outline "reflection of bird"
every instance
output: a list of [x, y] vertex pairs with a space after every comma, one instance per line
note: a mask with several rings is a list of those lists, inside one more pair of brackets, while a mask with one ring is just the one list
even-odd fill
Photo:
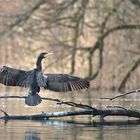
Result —
[[30, 130], [28, 131], [26, 131], [25, 134], [25, 140], [41, 140], [39, 133], [35, 132], [37, 131], [31, 130], [33, 131]]
[[88, 81], [84, 79], [66, 74], [54, 74], [46, 73], [48, 74], [43, 74], [42, 69], [42, 64], [41, 66], [42, 59], [44, 59], [46, 55], [50, 54], [51, 53], [42, 52], [38, 57], [36, 63], [36, 68], [35, 68], [32, 70], [26, 71], [12, 68], [5, 66], [4, 65], [1, 69], [0, 67], [0, 83], [1, 83], [8, 86], [18, 86], [22, 87], [29, 88], [29, 95], [26, 97], [25, 102], [27, 105], [32, 106], [39, 105], [37, 104], [41, 103], [41, 98], [38, 94], [40, 90], [40, 87], [43, 87], [50, 90], [60, 92], [65, 92], [69, 91], [78, 90], [86, 88], [88, 88], [90, 85], [89, 81]]

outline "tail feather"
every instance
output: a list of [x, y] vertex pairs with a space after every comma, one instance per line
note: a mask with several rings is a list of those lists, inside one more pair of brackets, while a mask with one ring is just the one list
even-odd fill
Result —
[[25, 102], [26, 104], [30, 106], [35, 106], [41, 103], [42, 99], [41, 98], [38, 94], [30, 94], [26, 97]]

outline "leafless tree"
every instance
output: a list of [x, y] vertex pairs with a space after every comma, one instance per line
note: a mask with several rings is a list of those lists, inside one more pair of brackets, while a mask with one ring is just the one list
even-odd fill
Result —
[[[122, 90], [125, 88], [137, 88], [140, 84], [139, 76], [140, 76], [139, 66], [140, 62], [140, 45], [139, 41], [140, 31], [140, 4], [139, 0], [117, 0], [113, 1], [109, 0], [68, 0], [70, 1], [62, 0], [57, 0], [53, 1], [45, 0], [21, 0], [19, 1], [15, 0], [11, 2], [1, 1], [1, 9], [0, 34], [1, 45], [0, 50], [1, 55], [4, 54], [0, 59], [3, 65], [5, 62], [18, 67], [23, 67], [23, 59], [21, 60], [21, 55], [24, 60], [27, 68], [33, 65], [33, 59], [28, 59], [35, 55], [40, 51], [45, 49], [56, 53], [56, 57], [54, 59], [50, 58], [49, 63], [45, 65], [45, 69], [49, 66], [57, 67], [58, 70], [73, 74], [80, 74], [90, 79], [96, 79], [95, 87], [102, 86], [100, 87], [110, 88], [114, 87]], [[3, 7], [7, 5], [10, 9], [6, 11]], [[12, 63], [16, 61], [18, 63]], [[51, 69], [56, 70], [53, 68], [49, 68]]]

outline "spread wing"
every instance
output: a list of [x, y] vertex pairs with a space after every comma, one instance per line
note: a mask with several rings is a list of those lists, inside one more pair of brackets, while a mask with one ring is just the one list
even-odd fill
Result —
[[0, 83], [1, 83], [8, 86], [16, 86], [25, 87], [29, 87], [31, 79], [30, 81], [30, 79], [32, 75], [32, 71], [27, 71], [11, 68], [6, 66], [2, 66], [4, 67], [0, 68]]
[[90, 82], [84, 79], [74, 76], [73, 76], [66, 74], [45, 74], [45, 76], [47, 79], [47, 89], [54, 91], [60, 92], [64, 92], [78, 90], [88, 88], [90, 86]]

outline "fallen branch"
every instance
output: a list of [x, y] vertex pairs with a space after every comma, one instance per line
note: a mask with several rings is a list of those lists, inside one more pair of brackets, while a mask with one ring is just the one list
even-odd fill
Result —
[[120, 97], [123, 97], [130, 94], [140, 92], [140, 89], [136, 89], [138, 90], [133, 90], [120, 95], [114, 96], [116, 97], [108, 98], [99, 98], [102, 99], [106, 99], [113, 100]]
[[83, 115], [92, 115], [93, 117], [98, 115], [102, 117], [103, 118], [107, 116], [125, 116], [129, 117], [140, 118], [140, 112], [135, 110], [131, 110], [117, 109], [106, 110], [102, 110], [96, 109], [98, 110], [82, 110], [74, 111], [58, 112], [42, 112], [41, 114], [29, 115], [12, 115], [8, 114], [4, 111], [1, 112], [4, 112], [4, 116], [1, 116], [0, 119], [9, 120], [15, 120], [13, 119], [20, 120], [35, 120], [46, 119], [60, 117], [70, 116]]
[[[34, 120], [47, 119], [57, 117], [73, 116], [80, 115], [92, 115], [93, 117], [98, 115], [102, 118], [106, 117], [107, 116], [125, 116], [129, 117], [140, 118], [140, 111], [136, 110], [129, 110], [123, 107], [118, 106], [112, 107], [111, 105], [111, 109], [104, 109], [106, 110], [97, 109], [89, 105], [85, 104], [78, 103], [72, 102], [60, 101], [62, 100], [51, 98], [47, 98], [43, 97], [40, 99], [45, 100], [55, 101], [57, 104], [64, 105], [73, 106], [79, 108], [86, 109], [84, 110], [69, 111], [61, 112], [42, 112], [41, 114], [29, 115], [10, 115], [4, 111], [2, 109], [2, 111], [4, 114], [4, 116], [1, 116], [0, 119], [8, 120], [11, 119], [29, 120]], [[25, 99], [27, 97], [25, 96], [1, 96], [0, 98], [21, 98]]]

